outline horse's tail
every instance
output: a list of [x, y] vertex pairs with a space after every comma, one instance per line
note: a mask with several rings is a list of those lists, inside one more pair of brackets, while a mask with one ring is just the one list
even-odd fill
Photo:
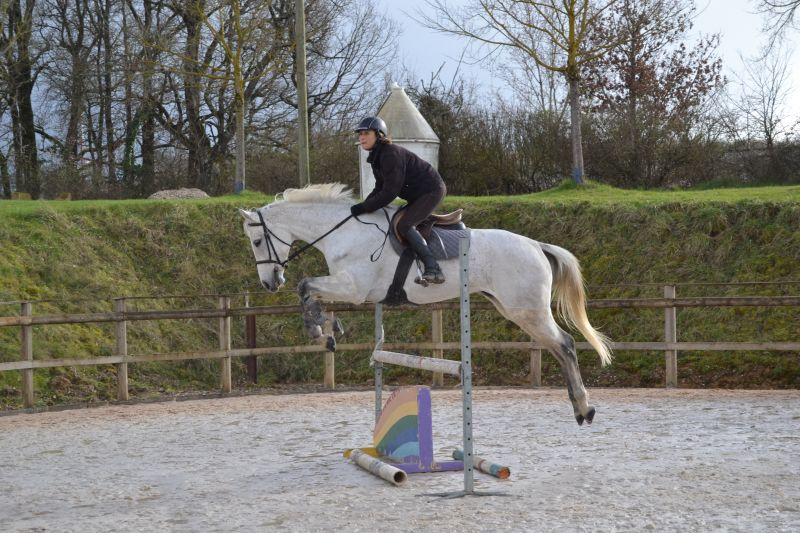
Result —
[[591, 326], [586, 313], [586, 299], [583, 279], [579, 263], [576, 257], [567, 250], [551, 244], [539, 243], [543, 251], [550, 262], [553, 274], [553, 294], [557, 307], [557, 313], [568, 325], [572, 326], [580, 332], [598, 353], [603, 365], [610, 364], [612, 357], [608, 338]]

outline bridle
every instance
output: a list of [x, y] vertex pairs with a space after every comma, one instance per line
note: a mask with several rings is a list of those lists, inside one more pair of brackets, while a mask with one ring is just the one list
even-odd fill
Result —
[[271, 231], [267, 226], [261, 212], [257, 208], [256, 212], [259, 218], [259, 222], [248, 223], [247, 225], [253, 227], [261, 227], [263, 231], [263, 240], [267, 246], [268, 258], [263, 260], [257, 260], [255, 265], [268, 264], [274, 264], [278, 267], [285, 268], [288, 263], [293, 260], [334, 231], [347, 222], [354, 215], [349, 215], [324, 234], [288, 256], [285, 260], [281, 261], [272, 238], [289, 247], [292, 245], [283, 240]]
[[[383, 244], [370, 255], [370, 261], [375, 262], [378, 260], [389, 237], [390, 228], [384, 232], [377, 224], [360, 220], [357, 216], [349, 215], [338, 223], [332, 228], [319, 237], [288, 256], [285, 260], [281, 260], [276, 249], [273, 241], [273, 237], [279, 242], [291, 248], [291, 243], [287, 243], [275, 234], [268, 228], [260, 210], [255, 210], [259, 218], [259, 222], [248, 222], [247, 225], [251, 227], [261, 227], [263, 232], [263, 240], [267, 248], [268, 258], [263, 260], [256, 260], [255, 265], [268, 264], [275, 264], [274, 272], [278, 272], [279, 267], [285, 269], [287, 264], [343, 225], [349, 220], [353, 218], [362, 224], [375, 226], [384, 236]], [[390, 227], [390, 219], [386, 209], [382, 207], [382, 211]]]

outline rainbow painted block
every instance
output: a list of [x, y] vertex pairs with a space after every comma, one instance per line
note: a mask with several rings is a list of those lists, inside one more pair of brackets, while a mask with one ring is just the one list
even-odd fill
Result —
[[435, 461], [433, 455], [432, 416], [430, 388], [423, 386], [398, 388], [386, 401], [374, 430], [372, 448], [360, 448], [364, 452], [370, 454], [408, 473], [463, 470], [463, 461]]

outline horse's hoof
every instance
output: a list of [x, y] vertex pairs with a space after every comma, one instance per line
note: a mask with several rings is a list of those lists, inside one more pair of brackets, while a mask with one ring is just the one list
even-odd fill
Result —
[[344, 329], [341, 321], [337, 318], [336, 317], [333, 323], [333, 332], [336, 334], [340, 335], [340, 336], [344, 334]]
[[579, 426], [582, 426], [585, 419], [583, 415], [579, 414], [576, 414], [575, 417], [577, 422]]
[[425, 272], [423, 275], [423, 279], [430, 283], [437, 284], [441, 284], [446, 281], [444, 275], [441, 270], [430, 272]]
[[328, 336], [326, 342], [326, 350], [330, 352], [335, 352], [336, 350], [336, 342], [333, 336]]
[[594, 407], [590, 407], [589, 411], [585, 417], [587, 424], [591, 425], [593, 421], [596, 411]]

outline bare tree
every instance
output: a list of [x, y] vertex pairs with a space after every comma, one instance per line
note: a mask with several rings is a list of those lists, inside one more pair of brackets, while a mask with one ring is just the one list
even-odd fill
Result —
[[94, 0], [95, 12], [95, 32], [97, 36], [97, 84], [99, 115], [105, 126], [105, 159], [108, 179], [113, 182], [116, 178], [116, 149], [119, 143], [115, 126], [115, 113], [113, 107], [115, 89], [118, 84], [115, 74], [114, 64], [118, 56], [118, 43], [114, 35], [114, 22], [115, 14], [124, 11], [124, 5], [110, 0]]
[[[737, 77], [738, 94], [728, 96], [727, 103], [729, 109], [727, 126], [730, 138], [736, 143], [744, 145], [748, 148], [748, 161], [757, 161], [758, 145], [766, 152], [767, 164], [746, 165], [752, 173], [771, 181], [781, 181], [786, 178], [787, 168], [782, 162], [778, 147], [781, 138], [788, 139], [796, 132], [799, 123], [790, 121], [787, 107], [793, 91], [790, 81], [789, 62], [792, 52], [789, 48], [770, 54], [763, 54], [751, 59], [743, 59], [744, 73]], [[767, 171], [762, 173], [757, 167]]]
[[1, 4], [3, 21], [0, 37], [0, 51], [3, 61], [2, 70], [7, 85], [13, 142], [14, 164], [17, 190], [28, 192], [36, 199], [42, 192], [34, 112], [32, 99], [38, 62], [43, 50], [36, 48], [33, 42], [34, 14], [36, 7], [36, 0], [8, 0]]
[[387, 17], [379, 14], [371, 1], [351, 0], [334, 2], [327, 0], [311, 2], [309, 8], [309, 50], [308, 59], [309, 89], [309, 118], [313, 126], [350, 130], [352, 117], [364, 110], [365, 96], [370, 93], [383, 95], [381, 74], [396, 61], [396, 37], [399, 33], [396, 23]]
[[[512, 89], [518, 102], [526, 109], [546, 112], [553, 115], [560, 121], [564, 118], [567, 111], [567, 95], [562, 84], [559, 79], [559, 73], [545, 68], [538, 63], [530, 61], [524, 52], [517, 50], [512, 50], [509, 56], [510, 64], [517, 68], [509, 68], [509, 63], [504, 62], [501, 68], [498, 68], [496, 73], [500, 78], [505, 80]], [[557, 61], [558, 51], [549, 43], [540, 43], [542, 56], [547, 57], [550, 64]]]
[[66, 106], [63, 110], [65, 129], [60, 147], [61, 156], [65, 165], [73, 171], [77, 168], [78, 159], [83, 155], [78, 151], [81, 143], [80, 132], [84, 119], [87, 100], [87, 84], [91, 79], [90, 57], [100, 36], [92, 32], [90, 17], [95, 12], [90, 9], [89, 0], [46, 0], [43, 5], [47, 11], [44, 17], [44, 38], [52, 44], [48, 58], [49, 67], [46, 74], [50, 87], [62, 97], [58, 100]]
[[[156, 187], [194, 185], [215, 193], [229, 190], [236, 159], [239, 175], [244, 177], [244, 137], [253, 148], [247, 154], [262, 161], [274, 157], [283, 174], [282, 162], [292, 157], [297, 95], [291, 73], [294, 0], [43, 0], [0, 0], [2, 23], [0, 42], [0, 136], [8, 141], [1, 147], [0, 174], [5, 169], [16, 175], [4, 181], [4, 188], [31, 192], [36, 198], [46, 189], [72, 192], [77, 197], [150, 194]], [[324, 151], [352, 151], [351, 137], [341, 133], [365, 108], [374, 108], [383, 71], [394, 58], [391, 23], [374, 11], [374, 0], [309, 0], [309, 70], [312, 86], [310, 97], [312, 123], [323, 135]]]
[[235, 191], [239, 192], [245, 188], [245, 111], [247, 106], [248, 84], [252, 91], [259, 82], [268, 77], [274, 77], [284, 68], [281, 50], [287, 46], [286, 41], [280, 38], [283, 31], [279, 31], [277, 40], [274, 32], [275, 26], [265, 22], [266, 9], [258, 8], [266, 4], [259, 2], [243, 2], [239, 0], [231, 0], [218, 6], [213, 16], [203, 16], [203, 23], [209, 31], [214, 42], [218, 44], [224, 59], [217, 67], [206, 73], [207, 77], [231, 83], [233, 87], [233, 104], [235, 119]]
[[214, 192], [226, 190], [219, 179], [232, 144], [237, 146], [238, 155], [236, 159], [237, 179], [244, 179], [244, 134], [250, 121], [247, 116], [252, 102], [258, 107], [258, 101], [264, 93], [272, 91], [276, 72], [282, 68], [289, 46], [286, 26], [288, 19], [281, 10], [288, 9], [288, 0], [265, 2], [253, 0], [213, 1], [201, 0], [170, 0], [167, 4], [177, 24], [160, 34], [148, 45], [157, 48], [159, 66], [165, 77], [165, 95], [155, 104], [157, 121], [188, 154], [188, 176], [192, 185]]
[[[126, 9], [122, 10], [122, 42], [121, 61], [124, 67], [122, 75], [124, 115], [126, 127], [123, 136], [123, 151], [121, 163], [123, 171], [123, 181], [129, 192], [147, 195], [155, 191], [155, 161], [157, 145], [156, 129], [157, 131], [156, 110], [165, 81], [158, 70], [163, 47], [154, 44], [170, 40], [174, 22], [162, 0], [126, 0]], [[136, 155], [137, 140], [140, 148], [140, 156]], [[137, 165], [138, 156], [142, 162]]]
[[800, 6], [800, 0], [759, 0], [757, 8], [759, 13], [765, 16], [765, 29], [768, 33], [769, 39], [766, 51], [771, 51], [774, 47], [777, 41], [785, 34], [788, 29], [797, 29], [797, 23], [795, 16]]
[[[447, 6], [445, 0], [426, 0], [434, 15], [418, 12], [418, 16], [425, 25], [435, 30], [468, 38], [488, 46], [519, 51], [525, 54], [530, 60], [548, 70], [562, 74], [567, 82], [570, 114], [573, 168], [572, 177], [576, 183], [583, 183], [584, 171], [581, 126], [581, 74], [585, 65], [619, 43], [616, 39], [603, 43], [589, 43], [589, 31], [607, 9], [619, 0], [592, 1], [585, 0], [473, 0], [460, 10]], [[551, 44], [558, 53], [555, 60], [542, 54], [541, 41]]]

